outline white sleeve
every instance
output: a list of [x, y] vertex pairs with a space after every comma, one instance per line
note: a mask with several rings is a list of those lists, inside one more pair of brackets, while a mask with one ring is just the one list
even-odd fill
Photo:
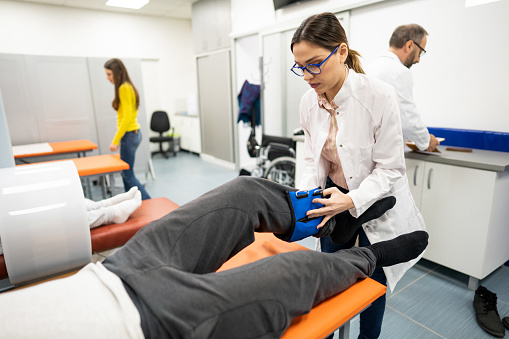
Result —
[[310, 189], [315, 188], [319, 186], [317, 180], [317, 169], [314, 161], [314, 157], [312, 143], [309, 128], [306, 117], [307, 110], [303, 101], [301, 101], [300, 108], [300, 124], [303, 129], [305, 138], [304, 147], [305, 147], [304, 154], [304, 170], [300, 180], [296, 187], [300, 189]]
[[355, 207], [349, 210], [353, 217], [358, 217], [363, 213], [375, 202], [382, 196], [388, 193], [392, 188], [395, 182], [404, 176], [406, 171], [402, 136], [401, 132], [399, 112], [398, 104], [394, 90], [390, 90], [383, 99], [386, 104], [374, 105], [378, 109], [382, 109], [382, 116], [380, 122], [375, 128], [375, 142], [372, 151], [372, 155], [371, 159], [363, 159], [363, 161], [374, 163], [374, 169], [361, 183], [357, 189], [352, 190], [347, 194], [351, 197]]
[[425, 150], [429, 147], [430, 139], [430, 135], [428, 130], [422, 120], [421, 115], [416, 106], [413, 96], [413, 81], [411, 72], [401, 72], [394, 82], [400, 106], [401, 124], [402, 125], [403, 137], [412, 141], [413, 141], [420, 150]]

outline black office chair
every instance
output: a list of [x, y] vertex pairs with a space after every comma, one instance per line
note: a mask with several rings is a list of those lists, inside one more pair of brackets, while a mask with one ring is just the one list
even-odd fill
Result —
[[[150, 142], [159, 143], [159, 150], [152, 152], [152, 156], [159, 153], [163, 154], [164, 158], [169, 158], [169, 156], [163, 148], [163, 143], [168, 141], [169, 145], [168, 150], [173, 144], [174, 127], [170, 135], [171, 136], [163, 136], [163, 133], [170, 131], [170, 123], [168, 115], [165, 111], [156, 111], [152, 114], [150, 128], [154, 131], [159, 133], [159, 136], [155, 137], [150, 137]], [[176, 157], [176, 152], [174, 146], [172, 152]]]

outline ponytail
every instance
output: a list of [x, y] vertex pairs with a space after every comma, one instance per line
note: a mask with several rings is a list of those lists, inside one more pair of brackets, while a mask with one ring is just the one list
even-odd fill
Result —
[[357, 73], [365, 74], [365, 73], [361, 65], [360, 59], [358, 59], [362, 56], [356, 51], [352, 49], [349, 49], [347, 58], [345, 62], [347, 66], [353, 70]]

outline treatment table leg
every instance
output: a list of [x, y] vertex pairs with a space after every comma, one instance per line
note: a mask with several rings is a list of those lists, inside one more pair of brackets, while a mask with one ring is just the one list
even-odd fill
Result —
[[339, 336], [339, 339], [349, 339], [350, 327], [350, 320], [346, 322], [345, 322], [341, 328], [340, 328], [338, 332]]

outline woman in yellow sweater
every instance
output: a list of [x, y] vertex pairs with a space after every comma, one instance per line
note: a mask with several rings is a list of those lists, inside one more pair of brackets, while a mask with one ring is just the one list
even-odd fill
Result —
[[129, 164], [129, 169], [122, 171], [122, 176], [125, 190], [129, 191], [133, 186], [137, 186], [142, 196], [143, 200], [151, 198], [134, 174], [134, 167], [135, 153], [142, 140], [140, 126], [137, 120], [137, 116], [139, 104], [139, 94], [132, 82], [124, 65], [120, 59], [111, 59], [105, 63], [104, 67], [108, 79], [115, 87], [115, 97], [112, 103], [112, 107], [117, 111], [117, 131], [110, 146], [110, 151], [115, 152], [120, 148], [120, 158], [124, 161]]

